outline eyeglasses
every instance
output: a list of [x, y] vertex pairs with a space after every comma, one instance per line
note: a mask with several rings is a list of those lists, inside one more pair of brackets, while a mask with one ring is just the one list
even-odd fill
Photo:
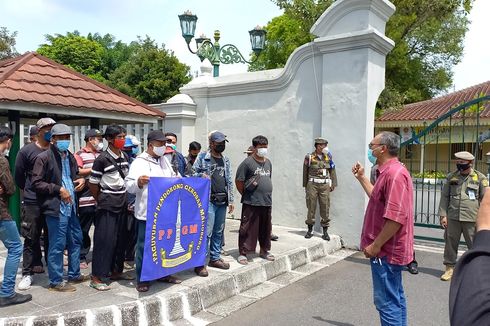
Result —
[[384, 145], [386, 144], [378, 143], [379, 144], [373, 143], [369, 143], [368, 145], [369, 149], [373, 149], [374, 146], [379, 146]]

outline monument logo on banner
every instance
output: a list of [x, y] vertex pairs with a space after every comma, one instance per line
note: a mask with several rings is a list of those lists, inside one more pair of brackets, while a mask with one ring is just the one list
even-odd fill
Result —
[[177, 178], [151, 177], [148, 187], [147, 217], [144, 252], [142, 266], [141, 281], [148, 281], [153, 280], [195, 267], [205, 265], [207, 241], [207, 234], [206, 230], [209, 200], [210, 183], [209, 179], [201, 178]]

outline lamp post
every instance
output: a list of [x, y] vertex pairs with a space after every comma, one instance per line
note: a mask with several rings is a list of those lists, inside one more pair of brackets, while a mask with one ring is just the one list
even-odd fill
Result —
[[210, 39], [203, 35], [195, 39], [197, 50], [193, 51], [190, 46], [190, 42], [194, 37], [197, 19], [197, 16], [192, 14], [189, 10], [178, 16], [179, 17], [182, 34], [187, 44], [189, 51], [194, 54], [197, 54], [201, 61], [208, 59], [213, 66], [213, 77], [219, 77], [219, 67], [220, 63], [226, 64], [239, 63], [253, 63], [258, 57], [265, 45], [265, 41], [266, 31], [258, 26], [249, 31], [252, 49], [256, 56], [255, 60], [249, 61], [246, 60], [235, 45], [231, 44], [226, 44], [221, 47], [219, 43], [220, 35], [220, 31], [216, 30], [214, 33], [214, 44]]

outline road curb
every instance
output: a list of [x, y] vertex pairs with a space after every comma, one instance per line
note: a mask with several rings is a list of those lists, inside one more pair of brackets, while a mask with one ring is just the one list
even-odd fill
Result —
[[[234, 303], [232, 308], [223, 310], [223, 303], [231, 299], [242, 302], [242, 306], [251, 304], [261, 298], [254, 298], [246, 291], [256, 291], [264, 284], [263, 297], [292, 282], [308, 275], [309, 271], [315, 271], [341, 259], [336, 259], [334, 252], [342, 248], [340, 237], [332, 235], [331, 241], [312, 241], [311, 245], [295, 248], [277, 256], [275, 261], [267, 261], [253, 262], [232, 272], [210, 278], [206, 282], [186, 288], [180, 291], [163, 295], [159, 294], [122, 304], [52, 315], [30, 317], [0, 318], [0, 326], [56, 326], [60, 325], [71, 326], [108, 326], [161, 325], [169, 323], [187, 325], [198, 324], [203, 325], [213, 320], [215, 316], [200, 318], [204, 315], [215, 312], [220, 308], [220, 313], [213, 313], [222, 317], [230, 313], [241, 305]], [[314, 262], [324, 257], [330, 257], [329, 263], [321, 263]]]

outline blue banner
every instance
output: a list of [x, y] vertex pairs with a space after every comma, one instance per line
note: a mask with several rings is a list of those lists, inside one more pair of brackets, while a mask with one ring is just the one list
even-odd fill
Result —
[[147, 216], [145, 244], [142, 267], [141, 281], [148, 281], [153, 280], [195, 267], [205, 265], [207, 241], [207, 234], [206, 230], [208, 213], [210, 180], [205, 178], [177, 178], [151, 177], [148, 187]]

